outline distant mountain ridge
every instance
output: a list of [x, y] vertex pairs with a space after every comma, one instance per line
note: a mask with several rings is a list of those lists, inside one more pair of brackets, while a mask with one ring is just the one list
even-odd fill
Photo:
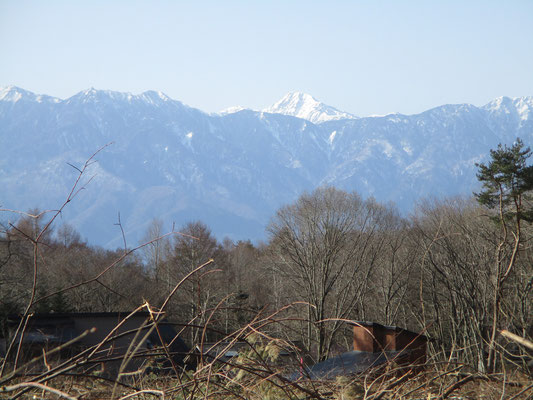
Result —
[[[63, 213], [62, 220], [70, 222], [92, 243], [113, 247], [121, 245], [120, 233], [115, 225], [119, 211], [130, 245], [137, 244], [153, 216], [179, 225], [190, 220], [202, 219], [220, 239], [226, 235], [234, 239], [260, 239], [265, 237], [264, 227], [277, 208], [296, 199], [302, 192], [326, 184], [376, 197], [378, 201], [393, 201], [405, 212], [410, 212], [417, 200], [430, 196], [470, 195], [477, 187], [475, 163], [485, 160], [489, 150], [501, 142], [509, 144], [520, 136], [527, 146], [533, 143], [533, 97], [499, 98], [481, 107], [465, 104], [440, 106], [416, 115], [389, 114], [385, 116], [359, 118], [318, 102], [308, 95], [293, 92], [262, 112], [241, 108], [218, 114], [209, 114], [172, 99], [160, 92], [150, 91], [135, 95], [127, 93], [89, 89], [64, 100], [34, 93], [13, 86], [0, 89], [0, 207], [21, 210], [32, 208], [53, 209], [61, 204], [77, 173], [68, 163], [79, 166], [98, 148], [113, 141], [96, 158], [86, 175], [95, 177]], [[0, 213], [0, 223], [15, 217], [6, 213]]]

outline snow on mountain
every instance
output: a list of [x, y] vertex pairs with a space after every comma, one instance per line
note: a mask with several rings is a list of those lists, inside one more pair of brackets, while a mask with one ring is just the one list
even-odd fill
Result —
[[487, 111], [493, 116], [497, 116], [515, 120], [518, 124], [529, 120], [533, 112], [533, 96], [529, 96], [525, 97], [513, 98], [504, 97], [500, 97], [490, 102], [481, 108]]
[[248, 108], [241, 106], [231, 106], [233, 107], [229, 107], [214, 114], [217, 115], [225, 115], [232, 114], [245, 110], [249, 110], [254, 111], [249, 108]]
[[[501, 142], [509, 144], [520, 136], [527, 145], [533, 144], [533, 97], [499, 98], [481, 107], [465, 104], [440, 106], [416, 115], [391, 114], [380, 117], [356, 118], [319, 103], [309, 95], [293, 94], [264, 112], [246, 109], [219, 114], [207, 114], [154, 91], [134, 94], [90, 89], [63, 100], [35, 94], [16, 87], [0, 88], [0, 203], [4, 208], [26, 210], [30, 208], [57, 209], [78, 173], [69, 164], [80, 167], [90, 154], [110, 142], [114, 142], [98, 154], [86, 178], [95, 177], [62, 214], [63, 220], [71, 223], [92, 243], [112, 247], [121, 245], [121, 232], [114, 226], [119, 212], [130, 245], [138, 242], [152, 218], [158, 217], [177, 226], [198, 218], [208, 224], [219, 238], [264, 239], [264, 227], [277, 208], [294, 200], [304, 191], [326, 184], [374, 197], [379, 201], [394, 201], [403, 212], [409, 212], [418, 199], [429, 196], [469, 195], [477, 188], [475, 163], [486, 160], [489, 150]], [[1, 213], [0, 221], [14, 217]]]
[[115, 105], [126, 104], [133, 104], [135, 103], [144, 105], [161, 106], [167, 106], [171, 105], [189, 108], [182, 103], [172, 99], [161, 91], [156, 91], [150, 90], [137, 95], [131, 93], [106, 90], [99, 90], [92, 88], [80, 92], [69, 98], [63, 101], [67, 104], [71, 104], [75, 103], [79, 104], [92, 103], [115, 103]]
[[8, 86], [4, 87], [0, 87], [0, 101], [14, 103], [16, 103], [21, 100], [34, 101], [39, 102], [39, 103], [44, 101], [49, 102], [59, 102], [60, 99], [45, 95], [38, 95], [15, 86]]
[[316, 124], [331, 120], [350, 119], [358, 118], [353, 115], [345, 112], [344, 112], [320, 102], [310, 95], [305, 93], [297, 92], [290, 92], [277, 102], [262, 111], [269, 113], [288, 115], [308, 120]]
[[533, 96], [522, 97], [514, 98], [510, 98], [502, 96], [490, 102], [484, 106], [482, 108], [492, 113], [509, 114], [514, 114], [518, 116], [521, 120], [528, 120], [531, 113], [533, 109]]
[[493, 132], [504, 134], [504, 136], [499, 135], [503, 139], [506, 132], [515, 132], [516, 136], [525, 137], [533, 128], [533, 96], [513, 98], [505, 97], [499, 97], [480, 108], [487, 112], [487, 124]]

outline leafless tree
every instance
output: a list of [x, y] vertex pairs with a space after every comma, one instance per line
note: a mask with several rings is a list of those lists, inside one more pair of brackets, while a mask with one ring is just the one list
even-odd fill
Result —
[[364, 315], [364, 310], [355, 308], [364, 304], [362, 300], [367, 289], [368, 277], [377, 260], [383, 242], [378, 240], [378, 232], [385, 227], [382, 225], [386, 209], [372, 200], [364, 201], [355, 193], [348, 193], [329, 187], [324, 187], [301, 196], [294, 204], [283, 207], [276, 213], [268, 228], [271, 239], [271, 252], [276, 272], [288, 282], [297, 298], [308, 303], [307, 330], [308, 346], [315, 345], [318, 360], [326, 359], [334, 342], [334, 337], [343, 324], [342, 319]]
[[[197, 325], [204, 323], [208, 317], [207, 310], [221, 298], [220, 294], [225, 287], [224, 282], [219, 281], [223, 274], [218, 273], [225, 262], [224, 253], [208, 227], [201, 222], [197, 221], [186, 224], [179, 230], [180, 234], [174, 240], [169, 267], [171, 276], [175, 283], [178, 282], [196, 268], [212, 259], [215, 260], [211, 268], [204, 271], [200, 274], [196, 274], [187, 280], [175, 298], [173, 305], [168, 311], [182, 318], [187, 322]], [[190, 343], [195, 344], [200, 340], [201, 331], [192, 328], [189, 334]]]
[[420, 296], [421, 306], [413, 315], [419, 319], [422, 326], [428, 327], [430, 335], [437, 339], [435, 351], [441, 350], [449, 357], [455, 357], [484, 371], [486, 367], [485, 358], [485, 345], [487, 338], [487, 328], [490, 322], [491, 266], [493, 262], [493, 248], [494, 232], [489, 224], [481, 219], [481, 209], [472, 202], [459, 199], [453, 199], [433, 204], [428, 203], [419, 208], [418, 215], [414, 221], [419, 248], [418, 266], [420, 270]]
[[154, 218], [150, 223], [144, 236], [141, 243], [149, 243], [142, 250], [144, 264], [148, 273], [152, 276], [155, 281], [156, 298], [161, 296], [161, 289], [163, 286], [168, 293], [172, 285], [170, 260], [172, 252], [171, 245], [171, 237], [165, 236], [163, 219]]
[[383, 223], [386, 227], [380, 234], [383, 245], [379, 254], [379, 259], [372, 272], [370, 285], [372, 292], [371, 296], [366, 296], [367, 308], [374, 310], [369, 313], [370, 319], [389, 325], [396, 325], [406, 327], [411, 326], [408, 304], [417, 298], [412, 293], [416, 293], [414, 279], [416, 272], [414, 265], [418, 251], [417, 246], [413, 244], [413, 234], [409, 223], [394, 212], [390, 212]]

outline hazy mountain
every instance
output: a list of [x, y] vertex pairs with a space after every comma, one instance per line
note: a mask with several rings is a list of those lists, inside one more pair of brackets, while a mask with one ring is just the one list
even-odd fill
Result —
[[[63, 202], [78, 174], [69, 164], [81, 168], [86, 159], [105, 144], [113, 142], [94, 157], [97, 161], [89, 166], [82, 183], [94, 177], [66, 208], [61, 220], [71, 222], [90, 242], [113, 247], [121, 245], [120, 231], [116, 225], [119, 212], [130, 246], [138, 242], [153, 216], [179, 225], [198, 218], [207, 223], [220, 238], [227, 235], [235, 239], [264, 239], [264, 226], [278, 207], [295, 199], [303, 191], [327, 184], [373, 196], [382, 201], [394, 201], [406, 213], [420, 197], [470, 194], [477, 188], [475, 163], [484, 160], [490, 149], [502, 142], [509, 144], [519, 135], [527, 145], [533, 142], [533, 97], [511, 99], [502, 97], [482, 107], [467, 105], [446, 105], [415, 115], [393, 114], [381, 117], [355, 118], [325, 105], [314, 107], [306, 95], [291, 97], [294, 101], [276, 102], [279, 113], [253, 111], [247, 109], [212, 115], [187, 106], [159, 92], [150, 91], [138, 95], [90, 89], [64, 100], [35, 94], [12, 86], [0, 90], [0, 207], [21, 210], [32, 208], [57, 209]], [[16, 217], [5, 212], [0, 215], [1, 223]], [[294, 113], [306, 119], [284, 114]]]

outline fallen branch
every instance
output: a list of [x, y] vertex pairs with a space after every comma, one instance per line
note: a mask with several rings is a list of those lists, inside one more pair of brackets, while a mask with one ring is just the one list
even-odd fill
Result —
[[512, 340], [522, 345], [523, 346], [533, 350], [533, 342], [521, 337], [506, 330], [502, 330], [501, 332], [500, 330], [500, 334], [508, 339]]

